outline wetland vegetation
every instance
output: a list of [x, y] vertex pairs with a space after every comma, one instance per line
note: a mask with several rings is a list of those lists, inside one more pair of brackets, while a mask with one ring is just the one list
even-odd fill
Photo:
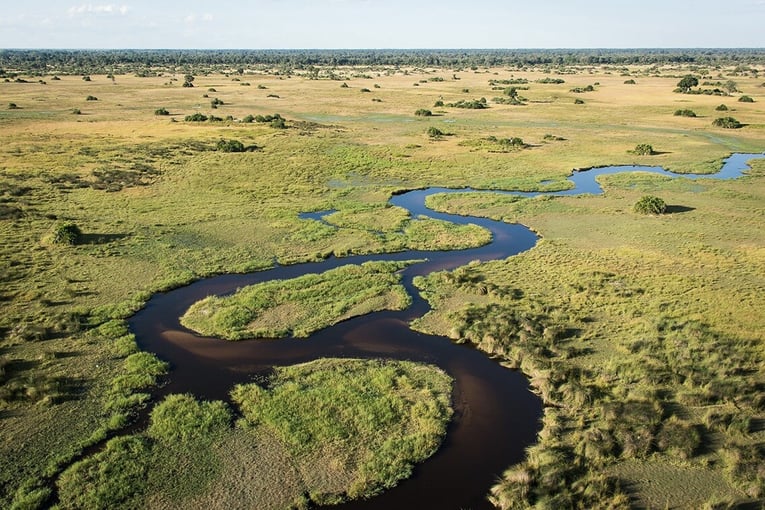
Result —
[[[268, 377], [234, 388], [227, 402], [177, 394], [159, 397], [155, 386], [172, 377], [172, 367], [139, 349], [125, 322], [152, 295], [205, 277], [356, 254], [466, 248], [488, 242], [482, 228], [414, 217], [386, 202], [394, 193], [433, 186], [530, 191], [565, 189], [571, 169], [646, 162], [680, 173], [714, 173], [729, 153], [765, 151], [764, 55], [756, 50], [637, 52], [289, 52], [34, 52], [2, 50], [0, 54], [0, 132], [5, 142], [0, 149], [0, 385], [0, 506], [22, 508], [170, 507], [209, 504], [282, 508], [370, 496], [392, 486], [439, 447], [452, 414], [450, 378], [434, 367], [414, 363], [327, 359], [275, 370]], [[424, 276], [415, 282], [434, 309], [412, 327], [468, 343], [527, 376], [545, 404], [542, 430], [524, 462], [508, 468], [487, 495], [496, 507], [710, 508], [763, 503], [765, 271], [762, 205], [765, 201], [765, 162], [756, 159], [746, 176], [732, 181], [692, 180], [637, 173], [599, 177], [605, 195], [523, 197], [468, 193], [429, 197], [432, 209], [526, 224], [542, 236], [537, 247], [518, 256]], [[394, 263], [387, 270], [359, 277], [360, 302], [348, 290], [355, 280], [344, 273], [317, 275], [316, 292], [349, 300], [310, 328], [282, 322], [275, 310], [262, 331], [299, 334], [351, 315], [407, 302], [396, 283]], [[314, 306], [305, 281], [283, 283], [242, 290], [275, 306]], [[647, 196], [661, 198], [665, 214], [636, 214], [633, 208]], [[305, 211], [332, 211], [321, 221], [299, 217]], [[517, 95], [487, 100], [514, 83]], [[436, 103], [431, 116], [411, 114]], [[651, 146], [650, 158], [634, 149]]]

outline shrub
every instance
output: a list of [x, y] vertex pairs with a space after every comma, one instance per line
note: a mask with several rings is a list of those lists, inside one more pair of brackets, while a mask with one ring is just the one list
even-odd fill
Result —
[[445, 133], [439, 129], [433, 126], [432, 126], [428, 128], [427, 133], [429, 137], [434, 138], [438, 138], [442, 136], [444, 136]]
[[584, 101], [581, 99], [577, 98], [574, 100], [574, 104], [584, 104]]
[[166, 108], [162, 107], [155, 110], [154, 114], [158, 116], [166, 116], [170, 114], [168, 110]]
[[686, 75], [677, 83], [677, 88], [680, 92], [687, 93], [694, 87], [698, 86], [698, 80], [695, 76], [691, 75]]
[[84, 81], [89, 82], [91, 81], [91, 77], [89, 76], [83, 76], [82, 79]]
[[360, 89], [360, 92], [364, 93], [368, 93], [372, 91], [371, 90], [367, 88], [364, 88]]
[[261, 84], [260, 84], [256, 86], [258, 87], [257, 88], [261, 90], [264, 90], [268, 88], [265, 85]]
[[444, 102], [442, 100], [438, 100], [434, 103], [434, 107], [442, 107], [444, 106]]
[[713, 126], [718, 127], [729, 129], [734, 129], [741, 128], [742, 124], [733, 117], [721, 117], [723, 118], [718, 118], [713, 121]]
[[17, 109], [19, 108], [16, 103], [11, 102], [11, 103], [8, 104], [8, 109], [11, 110]]
[[207, 116], [201, 113], [198, 112], [193, 114], [185, 117], [185, 121], [190, 122], [203, 122], [208, 120]]
[[255, 118], [253, 115], [249, 114], [243, 118], [242, 121], [244, 123], [251, 123], [253, 122]]
[[689, 109], [679, 109], [674, 112], [674, 116], [675, 116], [696, 117], [696, 113], [693, 111]]
[[344, 82], [345, 83], [342, 83], [340, 87], [343, 88], [349, 88], [348, 84]]
[[634, 79], [629, 79], [625, 81], [624, 80], [624, 84], [629, 84], [633, 85], [637, 83], [636, 82]]
[[86, 101], [96, 101], [98, 100], [97, 97], [96, 97], [92, 95], [88, 95], [86, 98]]
[[224, 105], [224, 102], [218, 98], [214, 98], [211, 102], [211, 106], [214, 108], [217, 108], [217, 106], [222, 105]]
[[641, 214], [663, 214], [666, 210], [667, 207], [665, 202], [661, 198], [651, 195], [645, 195], [638, 200], [634, 207], [634, 211]]
[[754, 101], [754, 99], [749, 96], [745, 95], [743, 95], [739, 97], [738, 101], [740, 102], [753, 103]]
[[77, 115], [81, 115], [81, 110], [77, 108], [75, 108], [72, 110], [72, 114]]
[[82, 234], [80, 229], [75, 223], [63, 223], [56, 226], [51, 236], [51, 240], [54, 244], [75, 245], [79, 242]]
[[217, 142], [216, 147], [216, 151], [227, 152], [245, 152], [245, 147], [243, 143], [237, 140], [228, 140], [222, 139]]
[[216, 89], [211, 87], [212, 88], [208, 88], [208, 92], [217, 92], [217, 90]]
[[656, 153], [653, 148], [650, 144], [646, 144], [638, 144], [632, 152], [638, 155], [652, 155]]
[[415, 115], [417, 116], [421, 116], [426, 117], [432, 116], [432, 112], [430, 110], [426, 109], [419, 109], [415, 111]]
[[720, 104], [714, 109], [717, 111], [727, 111], [728, 109], [728, 107], [724, 104]]

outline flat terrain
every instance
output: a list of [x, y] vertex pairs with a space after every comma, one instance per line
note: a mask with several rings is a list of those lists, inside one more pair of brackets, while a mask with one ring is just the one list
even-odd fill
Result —
[[[123, 321], [154, 293], [212, 274], [239, 272], [348, 254], [459, 247], [474, 243], [480, 232], [456, 232], [437, 222], [409, 217], [385, 202], [398, 190], [435, 186], [528, 190], [565, 188], [571, 169], [624, 164], [659, 165], [676, 172], [712, 173], [730, 153], [765, 151], [765, 69], [737, 66], [701, 68], [669, 65], [532, 68], [334, 68], [335, 79], [311, 79], [308, 71], [279, 72], [264, 68], [225, 74], [192, 70], [194, 87], [181, 87], [187, 70], [159, 71], [155, 76], [50, 75], [0, 83], [0, 409], [0, 506], [36, 507], [64, 497], [82, 449], [119, 433], [148, 402], [151, 387], [166, 370], [162, 363], [139, 352]], [[521, 222], [540, 232], [542, 243], [518, 257], [437, 274], [418, 282], [436, 309], [414, 326], [470, 342], [527, 374], [548, 405], [539, 445], [530, 451], [528, 464], [513, 467], [491, 496], [497, 505], [568, 504], [692, 508], [724, 502], [763, 501], [765, 306], [765, 162], [759, 160], [747, 177], [732, 181], [693, 181], [641, 175], [602, 178], [606, 195], [519, 200], [463, 195], [438, 201], [444, 210]], [[721, 88], [731, 79], [739, 92], [727, 96], [673, 92], [681, 76], [698, 75], [701, 89]], [[661, 196], [671, 213], [656, 217], [635, 214], [631, 207], [644, 194]], [[146, 438], [128, 438], [97, 454], [119, 458], [126, 451], [149, 453]], [[83, 233], [76, 245], [56, 244], [53, 235], [62, 223], [75, 223]], [[179, 505], [196, 479], [189, 474], [164, 495]], [[730, 115], [744, 125], [739, 130], [714, 127], [713, 120]], [[246, 152], [217, 151], [220, 140], [241, 141]], [[298, 217], [300, 212], [332, 211], [326, 223]], [[250, 437], [240, 431], [227, 437], [238, 453]], [[447, 105], [483, 99], [487, 108], [469, 109]], [[522, 105], [499, 104], [512, 86]], [[258, 122], [258, 117], [279, 113], [286, 123]], [[218, 452], [220, 474], [236, 461]], [[188, 492], [201, 502], [219, 489], [210, 481], [208, 494]], [[269, 449], [274, 464], [291, 470], [289, 462]], [[634, 154], [637, 144], [651, 144], [653, 155]], [[185, 121], [196, 112], [221, 121]], [[696, 117], [673, 115], [690, 108]], [[150, 498], [159, 508], [171, 503]], [[564, 83], [539, 83], [549, 77]]]

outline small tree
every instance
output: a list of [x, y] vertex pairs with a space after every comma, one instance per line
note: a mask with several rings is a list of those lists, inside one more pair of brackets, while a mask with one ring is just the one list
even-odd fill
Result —
[[718, 118], [713, 121], [713, 126], [718, 127], [729, 129], [734, 129], [741, 128], [742, 124], [733, 117], [721, 117], [723, 118]]
[[193, 75], [188, 74], [184, 76], [184, 80], [183, 87], [194, 87], [193, 82], [195, 78]]
[[216, 148], [217, 150], [223, 152], [245, 152], [245, 147], [243, 143], [237, 140], [232, 139], [228, 140], [222, 139], [217, 142]]
[[665, 202], [661, 198], [651, 195], [645, 195], [638, 200], [634, 207], [634, 211], [640, 214], [644, 214], [648, 215], [653, 214], [657, 215], [665, 213], [667, 207]]
[[687, 93], [694, 87], [698, 86], [698, 80], [695, 76], [691, 75], [686, 75], [679, 81], [677, 85], [678, 89], [683, 93]]
[[51, 242], [55, 244], [70, 245], [76, 245], [79, 241], [82, 234], [80, 229], [75, 223], [62, 223], [55, 227], [51, 236]]
[[427, 133], [429, 137], [434, 138], [439, 138], [443, 136], [444, 136], [444, 132], [437, 128], [433, 126], [432, 126], [428, 128]]
[[642, 143], [644, 144], [638, 144], [633, 151], [634, 154], [641, 155], [651, 155], [655, 154], [655, 152], [653, 148], [650, 144], [646, 144]]

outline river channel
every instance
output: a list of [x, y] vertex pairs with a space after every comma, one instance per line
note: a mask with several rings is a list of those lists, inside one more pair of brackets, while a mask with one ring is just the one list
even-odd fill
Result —
[[[408, 329], [409, 321], [425, 314], [430, 308], [412, 285], [412, 278], [436, 271], [453, 269], [475, 260], [486, 261], [504, 259], [530, 249], [536, 244], [537, 237], [528, 227], [480, 218], [437, 213], [424, 206], [425, 197], [432, 194], [479, 190], [430, 188], [406, 192], [392, 197], [389, 203], [409, 210], [413, 217], [425, 216], [461, 224], [472, 223], [489, 229], [493, 237], [490, 244], [474, 249], [438, 252], [420, 251], [332, 258], [320, 262], [277, 267], [256, 273], [226, 275], [205, 279], [151, 298], [143, 309], [128, 320], [141, 348], [170, 363], [171, 369], [168, 382], [155, 393], [155, 397], [173, 393], [191, 393], [201, 399], [229, 400], [228, 394], [234, 385], [268, 373], [272, 367], [301, 363], [323, 357], [388, 358], [424, 362], [440, 366], [454, 378], [453, 401], [455, 414], [443, 444], [437, 453], [415, 469], [413, 476], [381, 495], [365, 501], [354, 501], [331, 508], [346, 509], [434, 508], [444, 509], [491, 508], [485, 496], [506, 467], [523, 460], [525, 449], [534, 442], [540, 426], [542, 403], [530, 390], [528, 382], [521, 373], [507, 369], [470, 346], [456, 344], [446, 338], [418, 333]], [[402, 272], [402, 281], [414, 303], [404, 311], [386, 311], [355, 318], [318, 332], [305, 339], [255, 340], [232, 342], [198, 336], [180, 325], [179, 318], [194, 302], [207, 296], [232, 293], [241, 287], [269, 280], [293, 278], [308, 273], [319, 273], [338, 266], [376, 260], [407, 260], [427, 259], [406, 269]], [[712, 175], [677, 175], [655, 167], [616, 166], [574, 172], [570, 178], [574, 186], [564, 191], [541, 193], [525, 193], [486, 191], [480, 193], [509, 193], [528, 197], [544, 194], [554, 196], [603, 193], [595, 178], [605, 174], [639, 171], [691, 179], [713, 178], [726, 179], [739, 177], [747, 168], [746, 161], [765, 154], [735, 154], [726, 160], [720, 172]], [[321, 221], [321, 214], [314, 214], [305, 221]]]

